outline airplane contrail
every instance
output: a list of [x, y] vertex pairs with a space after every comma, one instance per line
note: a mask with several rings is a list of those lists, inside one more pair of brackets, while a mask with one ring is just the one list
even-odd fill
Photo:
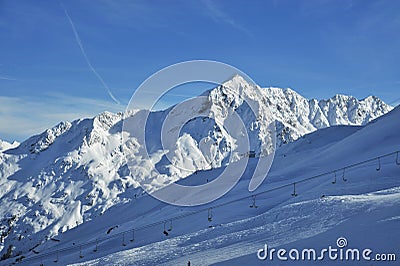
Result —
[[86, 62], [90, 69], [98, 79], [100, 82], [102, 84], [113, 101], [119, 105], [120, 103], [112, 93], [111, 91], [103, 79], [100, 75], [91, 64], [89, 59], [82, 44], [81, 40], [73, 22], [66, 9], [60, 0], [59, 2], [71, 26], [77, 43]]

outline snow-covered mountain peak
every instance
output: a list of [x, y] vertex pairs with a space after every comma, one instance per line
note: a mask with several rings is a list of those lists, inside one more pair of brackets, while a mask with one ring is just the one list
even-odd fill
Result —
[[248, 81], [242, 76], [238, 74], [233, 75], [230, 79], [227, 80], [222, 84], [228, 86], [229, 84], [231, 85], [235, 84], [239, 85], [241, 84], [245, 86], [251, 85], [250, 84], [250, 82]]
[[[12, 257], [4, 263], [12, 263], [18, 258], [23, 263], [31, 265], [43, 259], [44, 263], [53, 264], [57, 255], [57, 263], [66, 264], [73, 262], [85, 263], [89, 260], [112, 253], [121, 249], [135, 248], [125, 253], [124, 263], [136, 262], [151, 265], [172, 260], [177, 264], [181, 264], [181, 249], [191, 240], [196, 247], [183, 260], [203, 261], [200, 255], [195, 259], [199, 245], [209, 252], [215, 246], [203, 245], [205, 241], [218, 242], [230, 247], [240, 239], [252, 243], [258, 241], [242, 255], [250, 254], [256, 261], [255, 250], [276, 234], [276, 230], [268, 230], [276, 227], [283, 236], [279, 245], [305, 239], [335, 229], [331, 235], [349, 235], [361, 218], [375, 217], [379, 224], [386, 220], [385, 227], [390, 224], [397, 228], [395, 212], [399, 200], [396, 159], [393, 154], [389, 157], [379, 157], [383, 168], [379, 172], [371, 162], [361, 167], [354, 167], [350, 173], [346, 167], [346, 182], [340, 178], [336, 184], [332, 184], [333, 172], [299, 184], [297, 197], [290, 196], [292, 187], [272, 191], [270, 187], [276, 187], [295, 182], [357, 162], [392, 152], [394, 144], [398, 144], [398, 127], [399, 107], [387, 115], [364, 127], [333, 127], [316, 132], [278, 149], [268, 180], [259, 189], [270, 193], [257, 195], [257, 217], [254, 208], [249, 208], [250, 198], [240, 200], [247, 191], [248, 179], [242, 178], [232, 191], [214, 205], [212, 221], [207, 220], [207, 211], [186, 217], [186, 209], [175, 208], [142, 194], [134, 178], [130, 176], [119, 149], [119, 133], [113, 131], [119, 124], [118, 115], [104, 113], [91, 119], [77, 120], [46, 149], [33, 158], [15, 156], [9, 151], [0, 154], [0, 195], [2, 200], [0, 234], [5, 242], [0, 244], [2, 258]], [[196, 141], [215, 124], [211, 118], [189, 121], [182, 130], [181, 138], [176, 143], [184, 149], [194, 148], [183, 156], [190, 157], [194, 149], [199, 157], [205, 155]], [[287, 95], [284, 90], [273, 90], [275, 94], [280, 94], [283, 98], [267, 98], [272, 106], [281, 105], [281, 114], [290, 115], [283, 118], [299, 120], [298, 113], [308, 102], [318, 106], [319, 100], [304, 101], [304, 105], [297, 105], [303, 100], [295, 95]], [[221, 169], [201, 171], [184, 180], [188, 185], [201, 183], [220, 173]], [[86, 131], [100, 133], [102, 140], [91, 145], [81, 145]], [[171, 245], [165, 254], [151, 253], [162, 245], [178, 241], [181, 245]], [[121, 263], [121, 253], [95, 262], [99, 264], [106, 262]], [[159, 124], [164, 112], [152, 113], [149, 123]], [[162, 222], [173, 218], [173, 229], [162, 232]], [[296, 223], [301, 225], [294, 236], [290, 229], [295, 217]], [[30, 262], [29, 256], [47, 255]], [[242, 104], [235, 109], [242, 113], [246, 107]], [[221, 142], [221, 134], [209, 137]], [[348, 222], [344, 232], [342, 225], [352, 219], [351, 227]], [[135, 229], [135, 242], [131, 236], [131, 229]], [[250, 168], [258, 159], [250, 159]], [[327, 226], [315, 233], [322, 223]], [[309, 242], [313, 244], [319, 242], [313, 237]], [[138, 171], [148, 165], [137, 165]], [[377, 228], [375, 223], [364, 228]], [[297, 103], [286, 106], [286, 101]], [[230, 201], [232, 205], [219, 204]], [[147, 258], [148, 253], [157, 257]], [[234, 252], [244, 250], [242, 246]], [[155, 227], [142, 227], [151, 224]], [[207, 229], [210, 223], [214, 228]], [[167, 254], [176, 254], [171, 258]], [[175, 219], [176, 215], [184, 218]], [[374, 214], [381, 215], [377, 219]]]
[[[19, 145], [13, 145], [13, 148], [18, 148], [18, 153], [22, 154], [23, 153], [38, 154], [46, 150], [50, 147], [62, 137], [58, 144], [69, 150], [79, 149], [85, 146], [90, 146], [96, 143], [100, 143], [106, 141], [107, 137], [111, 128], [117, 124], [122, 118], [122, 113], [115, 114], [110, 112], [105, 111], [92, 118], [78, 119], [72, 122], [63, 121], [39, 134], [31, 137], [26, 140]], [[121, 129], [117, 129], [112, 133], [116, 133]]]
[[93, 123], [95, 127], [96, 128], [100, 128], [104, 130], [108, 130], [119, 121], [122, 119], [122, 113], [117, 113], [117, 114], [106, 111], [105, 111], [94, 117], [94, 121]]
[[251, 151], [259, 155], [271, 154], [275, 147], [275, 142], [274, 137], [272, 137], [268, 128], [274, 121], [274, 119], [267, 103], [267, 98], [263, 95], [262, 90], [259, 86], [248, 81], [241, 76], [236, 75], [216, 88], [209, 91], [208, 96], [211, 103], [210, 111], [212, 115], [222, 121], [231, 113], [236, 112], [246, 128], [249, 139], [249, 147], [247, 152]]
[[[14, 217], [10, 227], [6, 218], [0, 226], [0, 234], [4, 234], [5, 246], [14, 245], [17, 251], [25, 252], [49, 238], [97, 217], [112, 207], [131, 201], [142, 193], [136, 178], [140, 174], [146, 177], [149, 162], [133, 153], [142, 148], [143, 143], [134, 143], [139, 145], [129, 155], [138, 160], [136, 173], [131, 173], [126, 163], [126, 155], [123, 148], [130, 143], [121, 143], [121, 133], [123, 120], [133, 118], [133, 132], [144, 129], [142, 115], [149, 112], [148, 127], [151, 137], [145, 139], [150, 155], [161, 175], [175, 175], [176, 179], [184, 178], [197, 170], [209, 170], [228, 164], [230, 156], [235, 152], [235, 140], [215, 121], [224, 122], [228, 113], [237, 112], [248, 132], [250, 144], [249, 151], [253, 151], [257, 156], [269, 151], [269, 144], [267, 123], [269, 111], [275, 121], [278, 145], [292, 142], [302, 136], [318, 129], [335, 125], [363, 125], [393, 109], [376, 97], [370, 96], [360, 101], [350, 96], [338, 95], [326, 100], [307, 99], [291, 89], [263, 88], [246, 81], [242, 76], [235, 76], [223, 84], [203, 94], [208, 102], [204, 105], [207, 110], [200, 111], [210, 117], [202, 116], [188, 121], [181, 129], [175, 147], [171, 152], [175, 165], [166, 160], [160, 138], [157, 134], [161, 124], [173, 108], [157, 112], [130, 110], [124, 114], [104, 112], [92, 118], [79, 119], [72, 122], [62, 122], [38, 135], [31, 137], [13, 149], [0, 151], [0, 197], [4, 208], [0, 208], [1, 217]], [[18, 240], [21, 233], [31, 239]], [[250, 105], [255, 106], [256, 114], [251, 110]], [[234, 159], [240, 158], [244, 154], [238, 154]]]
[[0, 138], [0, 152], [5, 151], [9, 149], [12, 149], [17, 147], [21, 144], [19, 142], [15, 141], [11, 142], [13, 143], [6, 142], [8, 141], [2, 140]]
[[274, 87], [262, 88], [247, 81], [243, 77], [236, 75], [216, 88], [209, 91], [208, 94], [212, 102], [219, 107], [215, 111], [225, 112], [226, 108], [231, 108], [235, 109], [242, 105], [244, 97], [252, 101], [263, 109], [262, 113], [265, 113], [267, 109], [271, 112], [276, 122], [278, 139], [277, 140], [278, 146], [291, 142], [306, 134], [322, 128], [337, 125], [363, 125], [393, 109], [376, 96], [370, 96], [364, 99], [359, 100], [352, 96], [338, 94], [326, 100], [307, 99], [289, 87], [284, 89]]
[[352, 96], [342, 95], [337, 95], [327, 100], [321, 100], [319, 103], [319, 107], [325, 116], [328, 120], [330, 125], [364, 125], [370, 121], [388, 112], [394, 108], [385, 103], [377, 97], [370, 96], [364, 99], [359, 100]]
[[394, 109], [377, 97], [369, 97], [362, 100], [359, 100], [354, 97], [340, 94], [334, 96], [326, 100], [307, 99], [291, 89], [267, 88], [262, 90], [264, 94], [269, 100], [270, 108], [273, 112], [277, 123], [278, 139], [282, 144], [294, 141], [303, 135], [322, 128], [337, 125], [364, 125], [376, 118]]
[[33, 154], [37, 154], [47, 149], [51, 145], [53, 144], [57, 137], [61, 136], [71, 128], [72, 124], [68, 122], [63, 121], [51, 128], [46, 130], [42, 133], [38, 135], [34, 136], [23, 142], [20, 146], [20, 148], [24, 148], [29, 150], [29, 152]]

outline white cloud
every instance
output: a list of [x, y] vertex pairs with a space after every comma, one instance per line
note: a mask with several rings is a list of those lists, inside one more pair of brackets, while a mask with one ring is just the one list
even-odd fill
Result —
[[13, 78], [6, 76], [0, 76], [0, 80], [17, 81], [15, 80], [17, 79]]
[[54, 125], [62, 121], [69, 121], [80, 118], [93, 116], [104, 111], [118, 112], [124, 110], [123, 106], [110, 102], [102, 100], [69, 96], [61, 94], [53, 94], [38, 98], [25, 98], [0, 96], [0, 137], [9, 141], [17, 140], [21, 141], [32, 135], [37, 134]]

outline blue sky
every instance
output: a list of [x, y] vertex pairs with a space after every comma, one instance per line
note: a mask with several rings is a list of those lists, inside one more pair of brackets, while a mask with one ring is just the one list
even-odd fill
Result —
[[[309, 98], [328, 98], [338, 93], [350, 94], [360, 98], [375, 94], [390, 104], [399, 104], [400, 97], [400, 1], [309, 0], [305, 1], [118, 1], [109, 0], [89, 1], [47, 1], [1, 0], [0, 5], [0, 139], [21, 140], [63, 120], [70, 120], [84, 116], [92, 116], [104, 110], [123, 111], [133, 92], [147, 77], [166, 66], [187, 60], [204, 59], [220, 61], [234, 66], [246, 73], [260, 86], [290, 87]], [[182, 98], [198, 93], [196, 89], [175, 95]], [[79, 37], [78, 41], [62, 6], [66, 9]], [[88, 65], [80, 46], [81, 44], [92, 68]], [[107, 87], [119, 103], [110, 97]]]

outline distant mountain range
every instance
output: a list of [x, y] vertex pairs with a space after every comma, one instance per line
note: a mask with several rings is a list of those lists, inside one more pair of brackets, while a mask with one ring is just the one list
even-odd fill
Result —
[[[142, 193], [140, 186], [132, 176], [126, 164], [126, 143], [121, 145], [122, 113], [116, 114], [105, 112], [90, 119], [81, 119], [70, 122], [62, 122], [52, 128], [21, 143], [10, 144], [4, 141], [0, 142], [0, 216], [1, 220], [0, 231], [3, 241], [1, 254], [5, 254], [10, 245], [16, 247], [13, 254], [26, 252], [47, 239], [95, 218], [114, 206], [128, 202]], [[214, 118], [218, 117], [223, 120], [226, 112], [237, 111], [244, 122], [250, 137], [250, 149], [260, 156], [267, 149], [266, 128], [262, 116], [264, 109], [269, 108], [276, 122], [277, 147], [292, 142], [305, 135], [319, 129], [339, 125], [364, 125], [376, 118], [394, 109], [375, 96], [359, 100], [351, 96], [337, 95], [327, 100], [306, 99], [291, 89], [265, 88], [249, 84], [241, 76], [235, 76], [224, 84], [204, 93], [209, 99], [208, 111]], [[156, 133], [152, 135], [150, 152], [160, 172], [172, 181], [189, 176], [193, 171], [217, 168], [229, 163], [230, 157], [234, 152], [234, 140], [210, 118], [196, 118], [187, 123], [183, 128], [174, 151], [170, 151], [174, 161], [174, 165], [163, 156], [162, 146]], [[157, 132], [159, 126], [171, 109], [149, 114], [149, 126]], [[241, 99], [245, 96], [258, 104], [260, 114], [253, 114], [246, 103]], [[146, 178], [147, 172], [141, 165], [144, 159], [140, 158], [135, 176]], [[198, 144], [203, 137], [215, 144], [215, 148]], [[142, 111], [136, 110], [129, 115], [130, 119], [136, 119]], [[202, 160], [198, 160], [200, 153]], [[186, 170], [181, 168], [185, 164]]]

